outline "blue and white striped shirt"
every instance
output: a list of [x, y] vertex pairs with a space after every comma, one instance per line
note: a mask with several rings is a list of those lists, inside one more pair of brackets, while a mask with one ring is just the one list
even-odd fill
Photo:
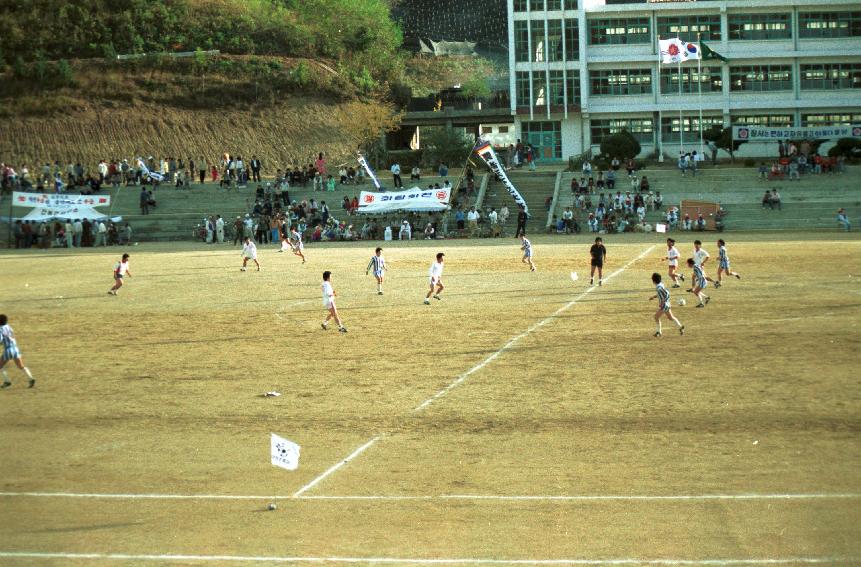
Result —
[[701, 266], [695, 264], [693, 267], [693, 271], [694, 277], [697, 282], [705, 282], [705, 276], [703, 270]]
[[375, 274], [381, 272], [387, 268], [384, 258], [382, 255], [379, 256], [376, 255], [372, 256], [366, 269], [366, 271], [373, 270]]
[[727, 254], [726, 249], [723, 245], [719, 249], [719, 261], [723, 264], [728, 263], [729, 259]]
[[0, 341], [2, 344], [4, 350], [17, 348], [16, 340], [14, 337], [14, 333], [11, 327], [7, 324], [0, 327]]
[[670, 298], [670, 293], [662, 282], [656, 285], [656, 290], [659, 302], [659, 306], [662, 308], [669, 304]]

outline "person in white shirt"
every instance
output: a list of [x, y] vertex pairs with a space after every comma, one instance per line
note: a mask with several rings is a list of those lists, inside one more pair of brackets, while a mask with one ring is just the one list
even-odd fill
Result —
[[[693, 259], [696, 266], [702, 268], [708, 261], [710, 257], [709, 253], [702, 248], [702, 242], [699, 240], [694, 240], [694, 248]], [[708, 276], [704, 276], [706, 281], [715, 283], [715, 280]], [[704, 269], [702, 274], [705, 274]]]
[[536, 268], [533, 262], [532, 257], [532, 247], [531, 242], [527, 239], [525, 235], [521, 234], [520, 238], [522, 243], [521, 248], [523, 252], [522, 262], [528, 264], [532, 272], [536, 272]]
[[322, 330], [328, 330], [328, 322], [333, 318], [339, 327], [339, 332], [346, 333], [347, 329], [342, 322], [336, 307], [335, 300], [336, 295], [331, 282], [331, 271], [323, 271], [323, 281], [321, 285], [323, 302], [324, 307], [328, 310], [328, 314], [321, 324]]
[[469, 230], [471, 236], [477, 236], [478, 230], [478, 224], [479, 214], [475, 207], [471, 207], [467, 214], [467, 223]]
[[282, 252], [287, 249], [288, 244], [295, 256], [299, 256], [302, 260], [302, 264], [306, 263], [306, 259], [303, 252], [304, 250], [304, 245], [302, 239], [302, 235], [296, 228], [292, 228], [290, 235], [290, 241], [285, 239], [282, 243]]
[[99, 221], [97, 231], [97, 239], [96, 245], [97, 247], [101, 242], [101, 246], [107, 246], [107, 228], [103, 221]]
[[80, 219], [76, 219], [73, 226], [74, 238], [74, 247], [81, 247], [82, 243], [83, 225]]
[[257, 259], [257, 253], [256, 244], [252, 241], [250, 237], [246, 237], [244, 241], [243, 249], [242, 253], [243, 261], [242, 267], [240, 269], [242, 272], [247, 271], [247, 263], [249, 259], [254, 261], [254, 262], [257, 267], [257, 271], [260, 271], [261, 267]]
[[401, 174], [401, 170], [400, 166], [396, 161], [391, 167], [391, 172], [393, 176], [393, 184], [395, 188], [402, 188], [403, 186], [400, 174]]
[[405, 218], [402, 222], [399, 232], [399, 240], [411, 240], [411, 226]]
[[503, 205], [500, 210], [499, 217], [501, 223], [504, 224], [506, 223], [508, 218], [509, 218], [510, 214], [509, 210], [506, 205]]
[[116, 264], [114, 270], [115, 285], [108, 291], [108, 294], [116, 296], [118, 291], [123, 286], [123, 280], [127, 274], [130, 278], [132, 275], [129, 269], [129, 261], [130, 255], [126, 253], [122, 255], [121, 261]]
[[668, 274], [673, 283], [672, 288], [680, 288], [679, 280], [684, 282], [684, 276], [680, 273], [677, 272], [679, 264], [680, 254], [678, 250], [675, 246], [675, 240], [671, 238], [667, 238], [667, 255], [662, 259], [668, 261]]
[[440, 293], [442, 293], [444, 286], [441, 280], [444, 266], [444, 253], [439, 252], [436, 256], [436, 260], [431, 266], [429, 273], [429, 280], [430, 288], [423, 303], [429, 306], [431, 297], [438, 300], [441, 300]]
[[225, 223], [223, 218], [219, 214], [215, 223], [216, 233], [216, 239], [218, 243], [224, 243], [224, 231]]

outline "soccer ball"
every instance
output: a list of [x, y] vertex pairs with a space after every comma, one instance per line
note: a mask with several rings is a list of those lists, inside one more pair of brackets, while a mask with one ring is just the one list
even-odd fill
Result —
[[682, 298], [683, 299], [679, 299], [678, 302], [677, 302], [679, 306], [685, 306], [686, 304], [686, 300]]

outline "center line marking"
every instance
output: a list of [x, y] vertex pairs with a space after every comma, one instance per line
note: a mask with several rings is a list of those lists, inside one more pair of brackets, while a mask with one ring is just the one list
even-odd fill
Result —
[[292, 495], [293, 498], [297, 498], [343, 466], [345, 465], [379, 440], [382, 435], [376, 435], [371, 439], [351, 453], [351, 454], [328, 469], [323, 473], [301, 488]]

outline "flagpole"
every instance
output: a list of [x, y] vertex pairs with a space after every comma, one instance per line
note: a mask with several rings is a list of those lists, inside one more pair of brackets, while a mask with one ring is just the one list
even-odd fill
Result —
[[700, 157], [704, 158], [703, 127], [703, 115], [702, 92], [702, 82], [701, 78], [702, 68], [701, 63], [702, 59], [701, 42], [701, 34], [698, 34], [698, 44], [697, 46], [698, 50], [697, 54], [698, 70], [698, 92], [699, 114], [699, 125], [700, 147]]
[[682, 104], [683, 98], [682, 85], [681, 62], [681, 58], [679, 58], [678, 65], [679, 91], [679, 96], [680, 134], [680, 155], [684, 151], [683, 142], [683, 117]]

